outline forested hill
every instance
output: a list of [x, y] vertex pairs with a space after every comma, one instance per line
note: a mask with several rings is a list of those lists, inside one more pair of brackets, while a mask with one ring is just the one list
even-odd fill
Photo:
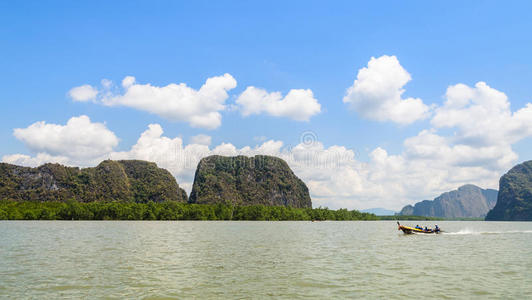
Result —
[[186, 192], [180, 188], [175, 179], [167, 170], [159, 168], [155, 163], [137, 160], [124, 160], [118, 161], [106, 160], [93, 168], [86, 168], [68, 167], [58, 164], [47, 163], [36, 168], [24, 167], [4, 163], [0, 163], [0, 199], [6, 199], [18, 201], [65, 201], [71, 199], [81, 202], [106, 201], [126, 201], [142, 203], [171, 201], [186, 202], [187, 198]]
[[199, 163], [196, 172], [192, 191], [189, 199], [189, 203], [208, 204], [255, 205], [278, 206], [286, 206], [300, 208], [311, 208], [312, 204], [308, 189], [304, 182], [295, 175], [285, 161], [273, 156], [259, 155], [252, 157], [241, 156], [229, 157], [214, 155], [202, 159]]
[[499, 184], [499, 192], [496, 206], [488, 213], [486, 220], [523, 221], [532, 221], [532, 161], [527, 161], [514, 167], [501, 177]]

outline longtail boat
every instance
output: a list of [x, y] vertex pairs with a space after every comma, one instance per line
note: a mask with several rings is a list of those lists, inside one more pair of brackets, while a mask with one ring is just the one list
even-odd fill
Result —
[[411, 227], [402, 225], [398, 222], [397, 221], [398, 229], [398, 230], [402, 230], [404, 234], [438, 234], [442, 232], [439, 228], [433, 229], [427, 229]]

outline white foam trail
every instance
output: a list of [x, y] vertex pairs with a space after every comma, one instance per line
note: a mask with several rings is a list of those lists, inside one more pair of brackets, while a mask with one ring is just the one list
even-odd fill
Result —
[[493, 234], [505, 234], [526, 233], [532, 233], [532, 230], [522, 230], [502, 231], [476, 231], [469, 229], [463, 229], [457, 232], [443, 232], [443, 234], [450, 235], [474, 235]]

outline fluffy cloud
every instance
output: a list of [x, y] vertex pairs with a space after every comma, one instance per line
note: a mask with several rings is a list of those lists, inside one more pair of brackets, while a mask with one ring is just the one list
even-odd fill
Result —
[[510, 111], [510, 102], [505, 94], [497, 90], [490, 87], [485, 82], [478, 82], [473, 88], [463, 84], [457, 84], [448, 88], [446, 94], [446, 100], [443, 106], [437, 109], [435, 115], [431, 121], [432, 125], [438, 128], [455, 128], [457, 142], [480, 146], [500, 144], [512, 144], [528, 136], [532, 135], [532, 104], [528, 104], [523, 108], [513, 113]]
[[[401, 156], [404, 160], [403, 164], [396, 163], [404, 169], [397, 174], [405, 174], [406, 182], [418, 182], [426, 184], [425, 190], [437, 190], [443, 187], [455, 188], [460, 184], [471, 182], [485, 187], [497, 188], [498, 178], [516, 163], [518, 157], [512, 148], [513, 144], [525, 138], [532, 136], [532, 104], [528, 104], [515, 112], [510, 111], [510, 103], [504, 93], [490, 87], [485, 82], [478, 82], [473, 88], [463, 84], [451, 85], [447, 90], [443, 106], [437, 108], [431, 122], [434, 128], [422, 131], [416, 136], [404, 140], [404, 149]], [[439, 128], [452, 131], [449, 135], [443, 135], [438, 132]]]
[[[227, 91], [236, 87], [237, 82], [230, 74], [208, 78], [203, 86], [198, 91], [183, 83], [177, 84], [173, 83], [161, 87], [137, 83], [134, 77], [128, 76], [122, 80], [123, 93], [115, 93], [109, 81], [102, 81], [102, 90], [98, 91], [98, 102], [108, 106], [125, 106], [152, 113], [169, 120], [188, 122], [191, 126], [208, 129], [214, 129], [220, 126], [222, 117], [220, 111], [225, 110], [225, 102], [228, 97]], [[74, 100], [82, 101], [82, 99], [89, 100], [92, 93], [87, 92], [97, 90], [89, 85], [79, 87], [73, 88], [69, 93]]]
[[26, 128], [18, 128], [14, 130], [14, 136], [21, 141], [33, 152], [44, 154], [56, 157], [67, 157], [78, 161], [82, 161], [102, 156], [112, 151], [114, 147], [118, 145], [118, 139], [113, 132], [106, 128], [105, 124], [101, 123], [92, 123], [88, 116], [83, 115], [78, 117], [74, 117], [69, 120], [66, 125], [49, 124], [43, 121], [35, 123]]
[[263, 113], [277, 117], [285, 117], [299, 121], [308, 121], [314, 115], [318, 114], [321, 110], [321, 106], [310, 89], [293, 89], [289, 91], [287, 95], [283, 98], [281, 92], [273, 92], [269, 93], [262, 89], [250, 86], [237, 98], [236, 102], [243, 116], [248, 116], [254, 114], [259, 114]]
[[76, 87], [71, 89], [68, 93], [71, 98], [75, 101], [83, 102], [95, 99], [98, 94], [98, 90], [90, 85], [81, 85], [83, 86]]
[[6, 155], [2, 157], [2, 162], [19, 165], [35, 167], [41, 165], [45, 163], [58, 163], [68, 165], [70, 164], [70, 158], [63, 156], [55, 156], [44, 153], [39, 153], [34, 156], [19, 154]]
[[198, 134], [200, 135], [192, 136], [191, 139], [190, 143], [193, 144], [197, 144], [209, 146], [211, 144], [212, 140], [211, 136], [206, 135], [202, 134]]
[[372, 57], [367, 66], [359, 70], [357, 78], [354, 82], [353, 86], [349, 87], [343, 99], [343, 102], [349, 104], [352, 109], [365, 118], [380, 121], [390, 121], [402, 124], [408, 124], [418, 120], [424, 119], [429, 116], [429, 108], [420, 98], [401, 98], [404, 91], [403, 87], [411, 80], [411, 76], [400, 64], [398, 60], [395, 56], [384, 56], [377, 58]]
[[[68, 94], [75, 101], [93, 101], [108, 106], [125, 106], [152, 113], [169, 120], [187, 122], [193, 127], [212, 129], [218, 128], [221, 124], [222, 116], [220, 112], [226, 109], [225, 102], [229, 96], [228, 92], [236, 87], [237, 82], [231, 75], [226, 73], [222, 76], [208, 78], [203, 86], [198, 91], [182, 83], [178, 84], [172, 83], [166, 86], [154, 86], [150, 84], [138, 84], [134, 76], [126, 76], [121, 83], [121, 87], [115, 87], [110, 80], [102, 80], [102, 87], [98, 89], [90, 85], [84, 85], [72, 88]], [[291, 89], [284, 98], [280, 92], [269, 93], [265, 90], [249, 86], [236, 100], [236, 106], [244, 117], [254, 114], [266, 114], [278, 117], [284, 117], [299, 121], [307, 121], [313, 116], [321, 112], [321, 106], [310, 89]]]

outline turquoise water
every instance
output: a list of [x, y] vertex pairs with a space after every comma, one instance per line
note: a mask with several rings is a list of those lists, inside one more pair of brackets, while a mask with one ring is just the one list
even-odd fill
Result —
[[[154, 222], [102, 221], [98, 222], [70, 221], [1, 221], [0, 226], [0, 298], [20, 299], [103, 298], [115, 299], [132, 298], [160, 299], [185, 298], [215, 299], [220, 298], [285, 298], [289, 299], [324, 298], [480, 298], [532, 298], [532, 223], [476, 222], [438, 222], [449, 233], [438, 235], [402, 235], [394, 222]], [[417, 222], [430, 227], [434, 224]], [[415, 226], [416, 222], [404, 222]]]

